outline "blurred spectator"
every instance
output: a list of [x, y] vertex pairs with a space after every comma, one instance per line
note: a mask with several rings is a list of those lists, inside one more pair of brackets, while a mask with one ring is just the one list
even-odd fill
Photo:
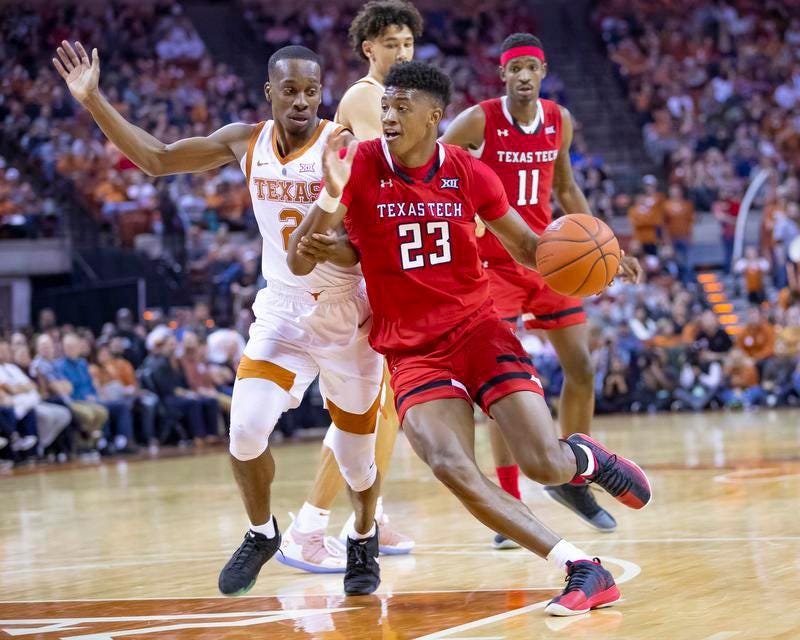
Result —
[[677, 183], [669, 186], [668, 198], [663, 203], [664, 227], [666, 231], [666, 235], [672, 244], [675, 258], [678, 264], [681, 280], [685, 284], [689, 284], [693, 279], [693, 271], [689, 262], [689, 251], [692, 239], [692, 230], [695, 220], [695, 206], [685, 198], [682, 187]]
[[197, 335], [192, 332], [185, 332], [181, 343], [182, 353], [180, 363], [190, 389], [201, 397], [215, 399], [225, 414], [230, 414], [231, 404], [231, 395], [218, 391], [217, 386], [211, 374], [206, 355], [206, 346], [200, 343]]
[[18, 420], [24, 419], [32, 410], [35, 414], [36, 420], [36, 431], [39, 447], [41, 453], [54, 442], [65, 428], [71, 423], [72, 419], [69, 410], [62, 406], [42, 401], [35, 384], [18, 365], [13, 362], [10, 344], [4, 340], [0, 340], [0, 385], [5, 393], [11, 396], [15, 413]]
[[740, 203], [731, 189], [724, 189], [720, 195], [720, 199], [713, 203], [712, 208], [712, 212], [720, 225], [722, 243], [724, 251], [724, 259], [723, 268], [726, 273], [730, 273], [732, 267], [732, 263], [736, 225], [740, 208]]
[[150, 352], [143, 365], [147, 372], [161, 401], [172, 414], [185, 422], [196, 444], [202, 444], [206, 439], [215, 440], [218, 436], [217, 425], [219, 410], [216, 400], [212, 398], [203, 398], [191, 391], [175, 354], [177, 343], [171, 331], [166, 326], [158, 326], [148, 336], [147, 341]]
[[757, 306], [766, 300], [765, 281], [765, 275], [770, 271], [770, 265], [767, 259], [759, 256], [756, 246], [747, 246], [745, 249], [745, 255], [737, 261], [734, 269], [735, 273], [743, 276], [744, 288], [747, 294], [747, 298], [750, 303]]
[[116, 332], [115, 336], [122, 340], [116, 343], [124, 349], [122, 353], [117, 352], [115, 355], [123, 357], [131, 363], [134, 368], [140, 366], [144, 360], [147, 352], [144, 338], [138, 333], [134, 324], [133, 315], [128, 308], [118, 309], [116, 316]]
[[90, 374], [87, 360], [81, 356], [83, 341], [75, 334], [66, 334], [62, 341], [64, 357], [59, 360], [56, 365], [60, 373], [69, 380], [72, 386], [71, 400], [84, 403], [84, 407], [88, 406], [90, 411], [97, 413], [96, 404], [106, 408], [111, 420], [106, 420], [103, 431], [105, 437], [98, 442], [98, 447], [107, 452], [118, 451], [124, 453], [131, 453], [135, 451], [135, 444], [131, 410], [125, 402], [117, 400], [104, 400], [99, 398]]
[[634, 203], [628, 210], [628, 218], [632, 227], [633, 237], [641, 246], [645, 254], [657, 257], [658, 251], [657, 244], [663, 221], [661, 205], [643, 193], [637, 195]]
[[742, 351], [734, 348], [725, 359], [724, 373], [726, 377], [727, 387], [721, 393], [722, 399], [726, 406], [732, 408], [742, 407], [747, 408], [757, 405], [762, 401], [764, 394], [759, 385], [759, 378], [757, 369], [752, 360]]
[[747, 322], [737, 337], [736, 347], [748, 357], [760, 365], [766, 360], [774, 355], [775, 349], [775, 328], [767, 319], [760, 309], [754, 306], [748, 310]]

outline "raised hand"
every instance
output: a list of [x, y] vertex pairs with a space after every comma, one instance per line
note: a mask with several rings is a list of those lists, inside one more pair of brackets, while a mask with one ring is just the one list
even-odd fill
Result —
[[618, 274], [626, 280], [633, 284], [637, 284], [643, 281], [643, 271], [638, 259], [633, 256], [629, 256], [622, 252], [622, 257], [619, 268]]
[[98, 53], [96, 47], [92, 51], [92, 57], [91, 62], [81, 42], [75, 42], [75, 49], [65, 39], [57, 50], [57, 58], [51, 59], [59, 74], [64, 80], [74, 98], [83, 104], [93, 93], [98, 91], [100, 65]]
[[[339, 197], [350, 178], [353, 160], [357, 150], [358, 144], [357, 140], [352, 140], [344, 147], [339, 135], [330, 139], [323, 154], [323, 165], [325, 189], [332, 197]], [[346, 153], [342, 152], [346, 147]]]

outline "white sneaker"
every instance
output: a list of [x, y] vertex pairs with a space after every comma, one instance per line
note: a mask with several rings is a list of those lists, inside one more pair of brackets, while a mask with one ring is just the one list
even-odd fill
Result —
[[17, 452], [25, 452], [29, 450], [35, 446], [38, 440], [37, 436], [29, 435], [28, 436], [20, 437], [13, 441], [11, 445], [12, 451]]
[[4, 449], [7, 445], [8, 445], [9, 441], [8, 439], [2, 436], [0, 436], [0, 450]]
[[289, 513], [293, 522], [286, 531], [282, 533], [281, 553], [275, 556], [277, 561], [288, 566], [312, 573], [344, 573], [346, 569], [346, 556], [342, 553], [340, 545], [331, 538], [325, 535], [325, 530], [321, 529], [306, 533], [301, 533], [294, 528], [294, 514]]

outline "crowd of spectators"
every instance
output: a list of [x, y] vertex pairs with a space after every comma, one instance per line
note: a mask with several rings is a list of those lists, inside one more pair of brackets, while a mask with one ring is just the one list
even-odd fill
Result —
[[612, 58], [628, 87], [631, 103], [641, 123], [646, 151], [667, 171], [670, 183], [680, 184], [699, 209], [708, 210], [719, 200], [740, 197], [753, 172], [763, 166], [794, 175], [800, 170], [800, 21], [796, 2], [740, 0], [718, 0], [698, 3], [691, 0], [610, 0], [597, 4], [594, 19]]
[[18, 168], [9, 165], [4, 157], [0, 156], [0, 239], [50, 237], [56, 235], [59, 230], [59, 218], [56, 206], [52, 198], [41, 198], [29, 181], [25, 179]]

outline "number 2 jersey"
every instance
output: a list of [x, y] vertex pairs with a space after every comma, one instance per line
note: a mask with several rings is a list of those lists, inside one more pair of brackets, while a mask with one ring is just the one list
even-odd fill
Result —
[[[485, 115], [484, 143], [475, 154], [496, 173], [502, 182], [512, 207], [516, 209], [535, 233], [541, 233], [552, 220], [552, 210], [550, 204], [555, 165], [562, 142], [562, 116], [558, 103], [541, 98], [537, 102], [537, 114], [532, 125], [524, 127], [517, 122], [507, 108], [506, 96], [479, 103]], [[487, 232], [478, 241], [481, 257], [490, 263], [514, 261], [493, 234]]]
[[418, 352], [447, 334], [483, 308], [494, 314], [489, 295], [489, 284], [479, 258], [475, 235], [475, 215], [489, 221], [507, 214], [509, 206], [502, 183], [490, 169], [461, 148], [440, 143], [427, 166], [411, 169], [400, 166], [393, 159], [384, 140], [376, 139], [360, 143], [353, 162], [351, 177], [342, 195], [342, 203], [348, 207], [345, 223], [350, 239], [360, 253], [361, 264], [374, 317], [370, 339], [373, 348], [382, 353]]
[[241, 168], [246, 176], [255, 216], [263, 239], [262, 270], [265, 280], [316, 293], [323, 289], [359, 282], [362, 278], [360, 267], [339, 267], [330, 263], [319, 264], [309, 275], [299, 276], [292, 274], [287, 264], [287, 252], [289, 237], [311, 208], [321, 190], [323, 174], [323, 152], [330, 136], [338, 133], [343, 127], [327, 120], [320, 120], [317, 129], [304, 147], [284, 157], [278, 149], [274, 120], [259, 123], [252, 135], [247, 152], [241, 161]]

